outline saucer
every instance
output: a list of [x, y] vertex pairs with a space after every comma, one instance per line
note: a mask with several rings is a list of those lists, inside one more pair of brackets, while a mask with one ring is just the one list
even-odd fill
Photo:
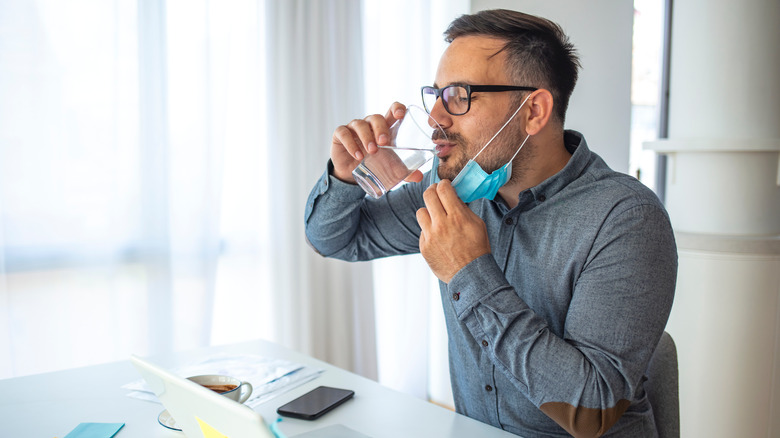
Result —
[[170, 414], [167, 410], [163, 410], [158, 416], [158, 421], [160, 425], [169, 429], [177, 431], [181, 431], [181, 429], [176, 426], [175, 420]]

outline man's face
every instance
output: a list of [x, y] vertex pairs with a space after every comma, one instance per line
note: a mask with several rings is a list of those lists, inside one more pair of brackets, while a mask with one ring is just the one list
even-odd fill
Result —
[[[517, 92], [506, 92], [472, 93], [470, 110], [465, 115], [455, 116], [448, 113], [439, 98], [431, 111], [431, 115], [442, 127], [447, 135], [448, 141], [439, 140], [437, 149], [439, 160], [439, 178], [452, 180], [471, 158], [495, 135], [516, 109]], [[457, 38], [448, 46], [439, 63], [434, 86], [440, 88], [454, 84], [485, 85], [515, 85], [508, 75], [505, 52], [498, 53], [504, 44], [501, 40], [480, 36], [466, 36]], [[525, 136], [520, 119], [523, 110], [519, 114], [477, 158], [477, 162], [489, 173], [504, 165], [510, 159]]]

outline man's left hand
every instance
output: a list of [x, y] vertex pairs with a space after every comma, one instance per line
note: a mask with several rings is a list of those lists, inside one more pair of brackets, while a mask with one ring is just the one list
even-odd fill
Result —
[[457, 195], [449, 180], [443, 180], [439, 183], [431, 185], [424, 193], [424, 200], [426, 207], [418, 210], [416, 216], [422, 230], [419, 243], [421, 253], [426, 260], [434, 274], [443, 282], [448, 283], [458, 271], [477, 258], [491, 252], [486, 226], [483, 220], [468, 208]]

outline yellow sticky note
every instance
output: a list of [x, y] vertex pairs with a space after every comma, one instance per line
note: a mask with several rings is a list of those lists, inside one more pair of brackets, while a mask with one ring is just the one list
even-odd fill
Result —
[[197, 420], [205, 438], [230, 438], [215, 429], [207, 423], [196, 416], [196, 420]]

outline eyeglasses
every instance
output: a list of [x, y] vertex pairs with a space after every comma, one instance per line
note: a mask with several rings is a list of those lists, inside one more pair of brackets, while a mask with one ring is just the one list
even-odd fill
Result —
[[493, 92], [516, 91], [535, 91], [539, 88], [520, 86], [498, 85], [450, 85], [443, 88], [437, 88], [429, 86], [425, 86], [421, 88], [423, 104], [426, 111], [430, 114], [438, 98], [441, 97], [445, 110], [452, 115], [463, 115], [469, 111], [471, 102], [471, 96], [473, 92]]

